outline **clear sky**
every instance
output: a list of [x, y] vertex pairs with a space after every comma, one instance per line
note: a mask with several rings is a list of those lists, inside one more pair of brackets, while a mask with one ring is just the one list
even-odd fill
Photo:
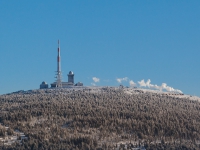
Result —
[[90, 86], [94, 84], [98, 86], [118, 86], [122, 82], [121, 84], [129, 86], [131, 80], [140, 87], [139, 81], [144, 79], [145, 83], [150, 79], [152, 85], [156, 84], [159, 86], [164, 83], [187, 94], [200, 96], [200, 4], [200, 0], [152, 0], [141, 1], [139, 0], [117, 0], [113, 1], [103, 0], [78, 0], [27, 0], [0, 0], [0, 53], [0, 94], [22, 90], [37, 89], [43, 80], [50, 84], [55, 80], [57, 49], [57, 40], [60, 39], [61, 59], [63, 75], [63, 80], [67, 82], [67, 75], [70, 70], [75, 73], [75, 82], [81, 81], [85, 85]]

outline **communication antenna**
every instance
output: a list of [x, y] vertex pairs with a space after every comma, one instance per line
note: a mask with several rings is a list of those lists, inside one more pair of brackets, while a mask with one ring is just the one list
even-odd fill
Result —
[[57, 65], [56, 78], [57, 78], [56, 83], [56, 87], [62, 87], [62, 78], [61, 65], [60, 49], [60, 43], [58, 39], [58, 52], [57, 61]]

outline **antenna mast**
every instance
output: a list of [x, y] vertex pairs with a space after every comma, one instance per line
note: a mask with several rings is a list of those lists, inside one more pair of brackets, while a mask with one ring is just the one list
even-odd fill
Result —
[[57, 65], [56, 78], [57, 78], [56, 83], [56, 87], [62, 87], [62, 78], [61, 65], [60, 49], [60, 43], [58, 39], [58, 52], [57, 61]]

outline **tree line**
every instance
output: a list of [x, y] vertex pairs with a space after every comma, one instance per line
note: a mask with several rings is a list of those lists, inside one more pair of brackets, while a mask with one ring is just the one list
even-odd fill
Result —
[[[200, 148], [198, 141], [200, 141], [200, 102], [192, 100], [164, 95], [158, 93], [138, 92], [140, 93], [127, 94], [124, 89], [109, 88], [101, 88], [98, 92], [92, 89], [70, 90], [65, 89], [53, 90], [38, 90], [31, 92], [9, 94], [0, 96], [0, 123], [10, 128], [10, 135], [12, 135], [14, 130], [19, 130], [23, 132], [28, 136], [28, 140], [24, 140], [22, 144], [16, 143], [10, 146], [5, 146], [1, 143], [1, 147], [5, 149], [107, 149], [116, 148], [118, 143], [129, 143], [129, 148], [140, 145], [144, 145], [146, 149], [163, 148], [181, 149]], [[5, 130], [2, 126], [0, 129], [0, 137], [5, 135]], [[120, 148], [124, 150], [126, 144], [121, 144]]]

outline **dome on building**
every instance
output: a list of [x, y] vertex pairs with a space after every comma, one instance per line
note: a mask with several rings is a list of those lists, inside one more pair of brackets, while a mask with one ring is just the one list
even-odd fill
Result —
[[44, 80], [42, 83], [43, 84], [47, 84]]
[[73, 75], [73, 72], [71, 71], [70, 70], [69, 75]]

